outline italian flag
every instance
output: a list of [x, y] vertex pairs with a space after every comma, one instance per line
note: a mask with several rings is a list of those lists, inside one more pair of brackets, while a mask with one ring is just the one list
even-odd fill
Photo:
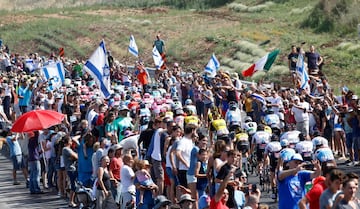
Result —
[[271, 67], [276, 58], [280, 51], [281, 50], [277, 49], [269, 53], [263, 57], [246, 70], [242, 71], [242, 75], [245, 77], [247, 77], [252, 76], [255, 72], [264, 70], [268, 71]]

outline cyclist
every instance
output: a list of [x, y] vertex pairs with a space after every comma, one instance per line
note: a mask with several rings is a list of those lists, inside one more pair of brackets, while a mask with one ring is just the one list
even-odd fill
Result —
[[271, 126], [276, 125], [280, 127], [280, 119], [278, 115], [274, 113], [273, 109], [268, 109], [264, 118], [264, 120], [265, 124], [271, 127]]
[[200, 121], [198, 117], [193, 111], [189, 109], [185, 109], [186, 115], [184, 119], [184, 127], [189, 124], [193, 124], [197, 126], [200, 124]]
[[290, 148], [295, 148], [295, 145], [300, 141], [299, 136], [299, 134], [302, 132], [295, 130], [291, 131], [288, 131], [282, 134], [280, 138], [280, 142], [283, 139], [287, 139], [289, 143]]
[[296, 152], [295, 150], [289, 147], [289, 141], [286, 139], [281, 139], [280, 142], [282, 149], [281, 149], [279, 158], [277, 166], [277, 171], [282, 167], [284, 163], [289, 161], [291, 158]]
[[139, 120], [139, 125], [140, 133], [148, 128], [148, 125], [151, 119], [151, 112], [148, 107], [147, 109], [145, 102], [140, 104], [139, 115], [140, 119]]
[[277, 199], [276, 182], [275, 174], [277, 165], [278, 164], [278, 160], [280, 156], [280, 152], [282, 148], [281, 144], [280, 144], [278, 135], [274, 134], [271, 137], [271, 142], [269, 142], [265, 148], [264, 155], [264, 166], [270, 165], [270, 181], [272, 189], [272, 193], [271, 198], [276, 200]]
[[250, 138], [256, 133], [257, 129], [257, 123], [255, 122], [253, 122], [252, 118], [250, 116], [246, 116], [244, 120], [244, 123], [242, 128], [247, 132]]
[[197, 112], [195, 104], [194, 106], [192, 101], [191, 99], [187, 99], [186, 98], [185, 103], [184, 109], [185, 108], [189, 110], [191, 110], [194, 115], [197, 115]]
[[229, 108], [225, 115], [225, 117], [226, 123], [229, 128], [230, 133], [231, 132], [236, 130], [236, 129], [241, 127], [241, 113], [237, 103], [233, 101], [232, 100], [229, 104]]
[[218, 113], [217, 113], [213, 115], [213, 119], [210, 125], [210, 139], [213, 140], [214, 140], [214, 131], [216, 134], [216, 139], [219, 140], [223, 140], [229, 145], [232, 150], [233, 148], [233, 144], [230, 139], [229, 134], [228, 128], [227, 128], [225, 120], [220, 117], [222, 116]]
[[240, 167], [241, 170], [244, 170], [248, 175], [248, 164], [247, 160], [249, 152], [250, 147], [249, 142], [249, 137], [247, 133], [239, 131], [235, 136], [235, 142], [237, 150], [241, 153], [239, 162], [241, 162]]
[[328, 163], [332, 163], [330, 164], [336, 165], [336, 162], [332, 151], [327, 145], [327, 141], [324, 137], [318, 136], [313, 139], [314, 147], [315, 147], [314, 154], [314, 159], [319, 160], [319, 161], [321, 164], [323, 166]]
[[[299, 135], [300, 141], [295, 145], [295, 149], [297, 153], [298, 153], [303, 157], [304, 161], [311, 162], [312, 158], [313, 144], [311, 141], [305, 139], [305, 138], [301, 132]], [[312, 170], [313, 166], [314, 165], [310, 164], [305, 166], [305, 169]]]
[[[263, 156], [265, 149], [266, 146], [270, 141], [271, 134], [265, 131], [264, 132], [264, 127], [265, 126], [261, 125], [258, 127], [258, 131], [253, 135], [252, 139], [251, 148], [251, 153], [253, 154], [255, 150], [256, 152], [256, 156], [258, 164], [258, 173], [261, 173], [262, 168], [262, 164], [264, 155]], [[256, 147], [256, 151], [255, 149]]]

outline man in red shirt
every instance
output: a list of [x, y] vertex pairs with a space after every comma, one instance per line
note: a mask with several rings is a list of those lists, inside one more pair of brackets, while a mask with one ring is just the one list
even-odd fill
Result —
[[136, 67], [138, 71], [137, 78], [142, 86], [143, 88], [143, 93], [145, 93], [146, 87], [147, 89], [149, 75], [143, 63], [139, 62]]
[[215, 195], [211, 198], [210, 207], [209, 209], [228, 209], [227, 205], [226, 207], [226, 202], [228, 201], [229, 197], [229, 192], [226, 188], [227, 185], [231, 177], [233, 177], [235, 170], [233, 167], [225, 178], [221, 183], [219, 188]]
[[309, 209], [319, 209], [320, 205], [319, 200], [321, 195], [327, 188], [326, 179], [329, 179], [328, 175], [330, 174], [332, 170], [336, 168], [336, 167], [332, 165], [328, 165], [323, 169], [323, 176], [316, 177], [313, 181], [313, 186], [299, 202], [298, 205], [299, 205], [299, 209], [307, 209], [307, 204], [309, 204]]
[[111, 160], [109, 168], [109, 172], [111, 180], [111, 192], [114, 198], [116, 203], [118, 204], [120, 203], [121, 185], [120, 171], [123, 164], [121, 156], [123, 147], [121, 145], [117, 144], [115, 144], [112, 148], [115, 152], [115, 154], [113, 158]]

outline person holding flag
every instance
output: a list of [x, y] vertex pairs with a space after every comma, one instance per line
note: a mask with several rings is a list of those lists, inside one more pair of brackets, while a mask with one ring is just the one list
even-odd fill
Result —
[[156, 39], [154, 40], [153, 47], [155, 47], [159, 53], [163, 62], [159, 69], [163, 70], [166, 69], [166, 64], [165, 66], [166, 58], [166, 54], [165, 56], [166, 51], [164, 39], [163, 41], [160, 37], [161, 36], [159, 32], [156, 36]]
[[207, 74], [208, 72], [208, 77], [214, 78], [216, 74], [220, 67], [220, 63], [216, 57], [214, 53], [213, 53], [208, 63], [205, 67], [205, 69], [204, 69]]

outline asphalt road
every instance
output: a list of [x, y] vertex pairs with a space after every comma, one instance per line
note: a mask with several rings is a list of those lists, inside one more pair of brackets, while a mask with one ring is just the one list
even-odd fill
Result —
[[[36, 195], [30, 195], [29, 191], [26, 187], [24, 178], [20, 172], [18, 172], [18, 180], [23, 184], [19, 185], [13, 185], [12, 176], [12, 165], [9, 159], [5, 156], [3, 150], [0, 155], [0, 208], [3, 209], [45, 209], [60, 209], [67, 208], [67, 201], [58, 197], [56, 191], [46, 191], [46, 194]], [[276, 202], [270, 198], [271, 192], [264, 191], [261, 195], [260, 203], [264, 203], [275, 209], [278, 208]], [[343, 161], [338, 161], [339, 168], [346, 172], [355, 172], [360, 176], [360, 167], [350, 167], [345, 165]], [[259, 177], [254, 174], [252, 175], [248, 175], [248, 183], [251, 184], [257, 183], [259, 189], [260, 187], [259, 183]], [[360, 197], [360, 193], [358, 190], [358, 197]]]

